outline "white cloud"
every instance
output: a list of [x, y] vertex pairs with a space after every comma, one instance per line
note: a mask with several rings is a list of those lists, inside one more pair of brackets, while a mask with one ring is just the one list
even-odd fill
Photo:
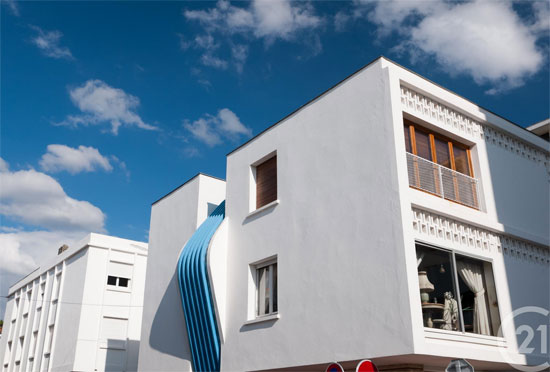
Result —
[[[1, 294], [5, 295], [8, 287], [22, 276], [30, 272], [46, 259], [55, 256], [57, 252], [57, 248], [63, 244], [71, 245], [91, 232], [105, 232], [104, 226], [105, 216], [101, 210], [88, 202], [76, 200], [68, 196], [58, 182], [46, 174], [32, 170], [9, 171], [7, 163], [0, 158], [0, 214], [6, 220], [18, 221], [26, 224], [28, 228], [35, 226], [38, 230], [26, 230], [20, 227], [2, 226], [0, 236], [0, 286]], [[0, 301], [0, 319], [6, 303]]]
[[19, 7], [16, 1], [14, 0], [3, 0], [1, 4], [5, 4], [10, 10], [13, 15], [18, 16], [20, 15], [19, 8]]
[[2, 259], [0, 262], [0, 270], [23, 275], [33, 270], [37, 266], [35, 260], [27, 253], [21, 251], [21, 243], [15, 233], [11, 233], [7, 234], [0, 234], [0, 243]]
[[274, 39], [278, 38], [286, 40], [293, 39], [298, 31], [318, 28], [322, 23], [322, 18], [315, 14], [313, 7], [308, 3], [294, 4], [289, 0], [254, 0], [248, 8], [243, 8], [231, 5], [229, 1], [219, 0], [215, 7], [208, 10], [184, 10], [184, 16], [189, 20], [197, 21], [209, 32], [221, 30], [231, 33], [251, 33], [258, 38]]
[[550, 32], [550, 2], [546, 1], [534, 1], [532, 4], [535, 21], [531, 28], [534, 32], [544, 34], [541, 36], [547, 36]]
[[96, 148], [83, 146], [82, 145], [77, 148], [72, 148], [65, 145], [55, 144], [47, 145], [47, 151], [42, 157], [40, 161], [40, 165], [43, 170], [49, 172], [54, 172], [67, 171], [72, 174], [83, 172], [92, 172], [98, 169], [102, 169], [108, 172], [112, 171], [113, 167], [108, 158], [102, 155]]
[[300, 6], [292, 5], [290, 1], [255, 0], [252, 4], [252, 9], [255, 16], [256, 22], [254, 26], [254, 32], [257, 37], [264, 37], [270, 39], [280, 38], [286, 40], [292, 39], [296, 34], [296, 32], [300, 30], [317, 28], [321, 23], [321, 19], [314, 12], [313, 8], [307, 3]]
[[0, 172], [7, 172], [9, 169], [9, 165], [4, 159], [0, 158]]
[[63, 35], [60, 31], [56, 30], [52, 31], [45, 31], [40, 28], [36, 26], [31, 26], [32, 29], [36, 31], [37, 35], [31, 39], [32, 41], [42, 52], [46, 56], [58, 59], [74, 59], [74, 58], [69, 48], [60, 45], [61, 38]]
[[235, 65], [236, 70], [240, 73], [242, 73], [244, 65], [246, 61], [248, 54], [248, 46], [240, 44], [241, 45], [233, 45], [231, 48], [232, 58]]
[[190, 132], [195, 138], [211, 147], [223, 143], [220, 134], [216, 130], [213, 124], [215, 122], [216, 118], [210, 115], [206, 115], [206, 117], [198, 119], [193, 122], [185, 121], [184, 124], [184, 128]]
[[68, 196], [58, 182], [48, 175], [31, 169], [12, 172], [3, 172], [1, 176], [0, 199], [0, 214], [12, 220], [52, 230], [63, 230], [67, 231], [78, 230], [95, 231], [100, 232], [104, 231], [105, 216], [100, 209], [88, 202], [74, 199]]
[[[214, 41], [212, 34], [223, 36], [238, 34], [249, 39], [262, 39], [269, 45], [278, 39], [288, 41], [303, 42], [303, 38], [298, 38], [301, 32], [309, 32], [318, 28], [322, 25], [323, 19], [317, 15], [310, 3], [295, 3], [288, 0], [255, 0], [247, 7], [233, 6], [229, 1], [219, 0], [214, 7], [207, 10], [185, 10], [183, 14], [187, 20], [198, 22], [204, 29], [205, 35], [197, 37], [191, 42], [186, 40], [180, 35], [180, 45], [184, 50], [193, 45], [197, 48], [206, 49], [201, 58], [202, 63], [209, 66], [223, 69], [227, 68], [227, 62], [218, 57], [214, 56], [213, 51], [219, 48], [219, 44]], [[231, 47], [231, 59], [237, 71], [241, 73], [248, 54], [248, 47], [242, 43], [241, 45]]]
[[[74, 248], [74, 243], [85, 237], [90, 231], [73, 231], [69, 232], [57, 231], [40, 231], [21, 231], [13, 233], [0, 233], [0, 254], [2, 258], [0, 261], [0, 296], [6, 296], [10, 286], [14, 284], [39, 266], [57, 255], [57, 250], [61, 245], [66, 244], [71, 248]], [[5, 310], [5, 299], [0, 297], [0, 320]]]
[[212, 36], [207, 34], [208, 35], [199, 35], [194, 38], [195, 42], [198, 47], [208, 50], [214, 50], [218, 48], [219, 48], [219, 44], [215, 42], [213, 37]]
[[548, 32], [548, 4], [538, 5], [536, 1], [533, 6], [537, 17], [535, 23], [529, 23], [515, 12], [510, 2], [474, 0], [474, 1], [451, 3], [443, 0], [425, 1], [403, 1], [392, 0], [382, 2], [358, 1], [354, 16], [362, 16], [366, 13], [369, 20], [378, 25], [382, 36], [394, 32], [401, 38], [401, 42], [394, 50], [407, 53], [414, 59], [431, 56], [447, 71], [453, 74], [468, 74], [479, 84], [490, 84], [494, 87], [486, 92], [493, 93], [522, 85], [526, 78], [536, 73], [544, 64], [544, 56], [537, 46], [537, 34], [544, 26]]
[[228, 65], [227, 61], [221, 59], [209, 53], [206, 53], [201, 56], [201, 62], [206, 66], [214, 67], [220, 69], [226, 69]]
[[237, 115], [227, 108], [225, 108], [220, 110], [216, 116], [208, 114], [192, 122], [184, 121], [184, 128], [191, 133], [193, 137], [211, 147], [222, 143], [224, 138], [234, 141], [242, 136], [249, 137], [252, 135], [252, 131], [241, 122]]
[[59, 125], [71, 125], [75, 126], [80, 125], [97, 124], [107, 122], [111, 123], [111, 130], [114, 135], [118, 134], [119, 126], [135, 126], [142, 129], [151, 130], [159, 130], [155, 126], [145, 123], [142, 119], [135, 111], [139, 106], [140, 102], [138, 98], [123, 91], [122, 89], [114, 88], [100, 80], [89, 80], [83, 85], [70, 90], [69, 94], [72, 101], [85, 115], [70, 115]]

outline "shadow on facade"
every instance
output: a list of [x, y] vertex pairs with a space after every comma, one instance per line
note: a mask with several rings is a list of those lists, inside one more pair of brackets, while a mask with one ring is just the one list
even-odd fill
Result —
[[187, 334], [185, 319], [182, 307], [180, 290], [175, 270], [169, 284], [155, 313], [150, 332], [149, 343], [151, 347], [159, 351], [181, 359], [191, 360], [191, 357]]
[[[511, 235], [516, 235], [518, 231], [509, 231], [509, 226], [532, 235], [549, 238], [550, 184], [549, 177], [542, 163], [521, 155], [516, 151], [513, 144], [507, 144], [508, 148], [501, 144], [494, 144], [487, 140], [486, 148], [489, 167], [490, 180], [481, 180], [487, 190], [491, 185], [497, 219]], [[515, 238], [503, 242], [502, 249], [504, 268], [501, 278], [505, 278], [506, 283], [496, 283], [501, 292], [496, 294], [502, 299], [502, 292], [508, 287], [512, 311], [521, 311], [528, 307], [534, 307], [546, 311], [550, 311], [550, 265], [540, 259], [545, 256], [536, 252], [536, 245]], [[548, 332], [548, 316], [528, 310], [522, 314], [515, 316], [510, 322], [511, 327], [508, 337], [515, 338], [521, 354], [525, 356], [527, 364], [535, 366], [550, 361], [547, 353], [550, 342], [550, 332]], [[539, 245], [538, 248], [549, 249]], [[491, 195], [490, 191], [484, 195]]]

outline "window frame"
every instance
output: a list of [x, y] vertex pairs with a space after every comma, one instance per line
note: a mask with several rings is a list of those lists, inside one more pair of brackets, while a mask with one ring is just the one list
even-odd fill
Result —
[[[414, 189], [443, 198], [452, 202], [457, 203], [481, 211], [481, 205], [479, 183], [480, 182], [475, 176], [474, 168], [471, 151], [472, 147], [432, 130], [404, 117], [403, 122], [405, 145], [405, 150], [407, 154], [411, 154], [419, 158], [436, 165], [440, 169], [434, 171], [434, 185], [435, 191], [428, 190], [422, 186], [422, 181], [427, 182], [432, 178], [420, 175], [419, 167], [415, 160], [414, 168], [415, 182], [409, 181], [409, 186]], [[471, 196], [472, 200], [468, 202], [468, 192], [462, 194], [458, 174], [474, 179], [476, 184], [472, 184]], [[427, 141], [429, 158], [419, 155], [417, 137], [417, 133], [421, 133], [427, 137]], [[448, 166], [438, 161], [438, 148], [435, 142], [447, 144], [446, 151], [448, 155]], [[453, 182], [450, 186], [451, 194], [447, 194], [449, 190], [442, 183], [443, 181], [441, 177], [442, 168], [450, 170], [455, 173], [451, 176]], [[465, 154], [464, 163], [467, 173], [460, 171], [457, 166], [459, 158], [454, 154], [460, 150]], [[439, 178], [439, 182], [435, 181]], [[462, 198], [466, 195], [466, 199]]]
[[[487, 308], [490, 319], [491, 335], [483, 335], [465, 330], [464, 317], [462, 305], [462, 300], [460, 297], [460, 291], [459, 276], [456, 261], [456, 256], [457, 254], [467, 259], [489, 264], [491, 267], [491, 275], [493, 276], [494, 292], [494, 296], [496, 297], [497, 309], [496, 309], [500, 325], [502, 325], [502, 316], [500, 306], [500, 298], [494, 276], [494, 263], [493, 259], [487, 257], [483, 257], [462, 252], [457, 252], [455, 249], [438, 246], [421, 240], [415, 240], [415, 253], [418, 245], [431, 249], [445, 252], [450, 254], [451, 258], [451, 266], [453, 278], [453, 285], [456, 296], [457, 306], [458, 304], [459, 320], [460, 330], [452, 331], [447, 332], [458, 333], [468, 335], [491, 337], [500, 337], [503, 335], [498, 335], [498, 330], [493, 329], [494, 327], [491, 311], [489, 307]], [[489, 302], [489, 294], [487, 293], [486, 301]], [[432, 330], [432, 328], [423, 326], [424, 329]], [[485, 270], [483, 280], [485, 281]]]
[[[249, 168], [250, 177], [249, 198], [249, 213], [253, 214], [275, 205], [278, 204], [279, 199], [279, 184], [278, 180], [279, 172], [279, 167], [276, 150], [274, 150], [252, 163]], [[274, 199], [260, 205], [258, 202], [258, 189], [259, 185], [258, 180], [258, 167], [260, 167], [272, 159], [275, 159], [275, 184], [274, 182], [275, 194]]]
[[[269, 317], [278, 314], [279, 307], [278, 302], [278, 261], [276, 256], [259, 262], [253, 265], [254, 272], [255, 294], [255, 305], [254, 316], [256, 319], [265, 317]], [[268, 288], [272, 291], [269, 294], [269, 311], [264, 314], [260, 314], [260, 299], [261, 301], [260, 292], [260, 270], [264, 269], [269, 267], [267, 280], [268, 282]], [[276, 264], [277, 268], [277, 273], [275, 276], [273, 268]], [[276, 309], [274, 309], [274, 302], [277, 302]], [[274, 283], [273, 277], [277, 277]]]
[[[121, 277], [113, 275], [107, 275], [107, 284], [106, 284], [108, 289], [121, 288], [125, 290], [130, 290], [130, 286], [131, 278]], [[120, 279], [124, 279], [128, 282], [126, 282], [127, 286], [122, 286], [120, 283]], [[115, 284], [109, 284], [109, 280], [110, 278], [114, 278], [115, 280]]]
[[[409, 137], [411, 153], [414, 155], [419, 156], [417, 152], [416, 133], [416, 131], [422, 132], [429, 136], [430, 154], [432, 159], [425, 159], [434, 163], [468, 176], [472, 178], [475, 178], [472, 160], [471, 159], [471, 147], [450, 138], [428, 129], [408, 119], [404, 118], [403, 122], [404, 130], [409, 129]], [[437, 152], [435, 144], [436, 137], [439, 140], [447, 143], [448, 147], [451, 166], [450, 168], [438, 163], [437, 158]], [[466, 151], [467, 157], [468, 174], [460, 172], [456, 168], [456, 161], [453, 149], [455, 146]], [[407, 151], [407, 142], [405, 145]]]

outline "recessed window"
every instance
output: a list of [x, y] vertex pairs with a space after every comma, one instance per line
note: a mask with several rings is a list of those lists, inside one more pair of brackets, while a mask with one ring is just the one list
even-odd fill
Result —
[[256, 297], [257, 301], [256, 316], [262, 316], [277, 313], [278, 309], [277, 288], [277, 262], [273, 260], [266, 263], [256, 266]]
[[255, 166], [256, 194], [256, 209], [257, 209], [274, 201], [277, 199], [277, 157], [274, 156], [260, 164]]
[[123, 287], [127, 288], [129, 285], [129, 280], [131, 279], [126, 278], [113, 276], [109, 275], [107, 280], [107, 284], [113, 286]]
[[474, 176], [470, 150], [468, 146], [421, 127], [405, 118], [404, 124], [405, 144], [407, 156], [409, 179], [410, 186], [471, 207], [478, 209], [478, 183]]
[[113, 276], [108, 276], [107, 284], [110, 285], [116, 286], [117, 284], [117, 277]]
[[453, 252], [429, 247], [417, 244], [417, 253], [418, 275], [424, 326], [430, 328], [457, 331], [496, 336], [500, 325], [500, 319], [494, 279], [491, 263], [457, 254]]
[[119, 278], [118, 281], [118, 286], [123, 287], [128, 287], [128, 285], [129, 279], [125, 278]]

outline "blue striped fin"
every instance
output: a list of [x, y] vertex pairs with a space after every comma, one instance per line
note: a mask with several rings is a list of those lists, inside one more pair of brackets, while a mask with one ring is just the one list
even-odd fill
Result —
[[210, 241], [225, 217], [225, 201], [220, 204], [200, 226], [191, 237], [183, 249], [178, 262], [177, 272], [187, 330], [192, 357], [193, 368], [195, 372], [220, 371], [221, 347], [212, 292], [208, 275], [207, 260], [207, 252]]

